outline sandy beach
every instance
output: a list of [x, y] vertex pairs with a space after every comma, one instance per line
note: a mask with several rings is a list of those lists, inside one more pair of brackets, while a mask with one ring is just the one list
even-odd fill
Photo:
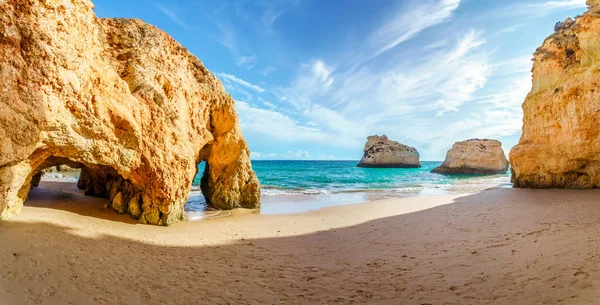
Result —
[[600, 209], [596, 208], [600, 190], [581, 191], [559, 190], [493, 189], [469, 195], [405, 198], [334, 207], [304, 213], [285, 215], [260, 215], [247, 211], [234, 211], [232, 216], [196, 222], [186, 222], [167, 227], [140, 225], [129, 217], [103, 209], [105, 200], [85, 196], [74, 190], [74, 184], [42, 181], [41, 187], [33, 190], [21, 215], [0, 225], [0, 304], [593, 304], [598, 297], [600, 245], [597, 241], [600, 231]]

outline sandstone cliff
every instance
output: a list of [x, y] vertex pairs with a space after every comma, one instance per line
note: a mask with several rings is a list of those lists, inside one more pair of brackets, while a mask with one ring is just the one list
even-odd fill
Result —
[[592, 1], [588, 0], [589, 11], [574, 20], [568, 19], [561, 25], [557, 25], [557, 31], [545, 40], [543, 44], [534, 54], [533, 78], [533, 87], [523, 104], [524, 117], [523, 122], [523, 131], [519, 144], [511, 150], [510, 157], [513, 183], [517, 187], [547, 188], [551, 187], [582, 188], [600, 187], [600, 89], [600, 1], [596, 0]]
[[478, 175], [501, 174], [505, 174], [508, 170], [509, 164], [502, 148], [502, 144], [500, 141], [487, 139], [472, 139], [460, 142], [456, 142], [448, 152], [444, 161], [440, 166], [431, 171], [434, 173], [451, 174], [474, 174]]
[[419, 159], [419, 154], [416, 149], [400, 143], [396, 141], [391, 141], [384, 135], [380, 137], [376, 135], [374, 136], [369, 136], [364, 148], [364, 154], [361, 160], [357, 166], [360, 167], [385, 168], [416, 168], [421, 167]]
[[90, 195], [106, 197], [110, 200], [109, 206], [120, 213], [127, 213], [145, 223], [164, 225], [183, 220], [184, 207], [199, 162], [206, 161], [207, 165], [202, 180], [202, 188], [209, 202], [217, 208], [226, 209], [239, 207], [254, 208], [259, 206], [260, 194], [258, 181], [251, 167], [247, 145], [241, 133], [233, 99], [225, 91], [220, 81], [207, 70], [201, 62], [165, 33], [150, 25], [136, 19], [100, 19], [95, 16], [92, 3], [87, 0], [64, 0], [26, 1], [9, 0], [0, 2], [0, 140], [0, 218], [7, 218], [19, 212], [31, 186], [32, 178], [45, 168], [62, 164], [83, 168], [79, 185]]

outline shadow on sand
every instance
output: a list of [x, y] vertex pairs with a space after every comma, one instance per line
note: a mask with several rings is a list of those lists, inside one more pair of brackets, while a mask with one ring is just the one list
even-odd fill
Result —
[[[47, 208], [60, 210], [85, 216], [132, 224], [139, 223], [128, 215], [120, 215], [109, 209], [104, 208], [109, 200], [88, 196], [84, 196], [84, 191], [78, 189], [76, 183], [58, 182], [49, 182], [45, 181], [40, 183], [40, 187], [33, 188], [30, 192], [27, 201], [23, 204], [26, 206], [41, 208]], [[62, 203], [59, 205], [55, 204], [58, 200]]]
[[[174, 246], [164, 241], [141, 241], [112, 232], [89, 234], [70, 227], [53, 224], [51, 220], [30, 222], [15, 220], [0, 223], [0, 304], [587, 304], [600, 297], [598, 286], [600, 279], [600, 220], [599, 191], [495, 189], [455, 199], [452, 203], [421, 211], [368, 221], [357, 225], [297, 236], [239, 240], [219, 245]], [[86, 216], [84, 210], [103, 208], [79, 201], [66, 211]], [[174, 228], [163, 228], [165, 240], [181, 238]], [[128, 222], [127, 217], [106, 211], [107, 220]], [[39, 202], [36, 192], [32, 192], [32, 201]], [[48, 208], [36, 202], [35, 208]]]

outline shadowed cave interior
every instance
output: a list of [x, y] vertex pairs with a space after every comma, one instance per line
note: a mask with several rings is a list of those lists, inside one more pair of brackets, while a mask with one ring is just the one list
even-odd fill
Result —
[[[32, 176], [30, 184], [22, 187], [22, 192], [30, 193], [33, 188], [39, 187], [43, 175], [48, 173], [50, 181], [65, 184], [72, 183], [87, 196], [107, 199], [105, 207], [111, 209], [120, 214], [129, 214], [135, 219], [139, 219], [142, 212], [143, 199], [140, 190], [134, 186], [132, 182], [119, 174], [114, 168], [105, 165], [85, 164], [61, 157], [50, 157], [34, 170]], [[189, 206], [190, 210], [196, 212], [204, 211], [207, 207], [207, 201], [200, 188], [200, 184], [207, 166], [206, 162], [202, 161], [197, 167], [197, 172], [192, 184], [191, 193], [185, 209]], [[50, 183], [44, 186], [51, 191], [61, 191], [55, 184]]]

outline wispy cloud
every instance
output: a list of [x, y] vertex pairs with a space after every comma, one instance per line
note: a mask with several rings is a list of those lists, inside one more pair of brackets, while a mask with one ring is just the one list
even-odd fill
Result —
[[[286, 154], [300, 158], [313, 157], [307, 152], [317, 145], [360, 153], [367, 135], [386, 133], [390, 137], [418, 148], [424, 158], [442, 155], [455, 141], [475, 137], [517, 137], [522, 123], [522, 112], [520, 106], [531, 86], [531, 50], [521, 49], [511, 45], [507, 52], [498, 44], [530, 29], [528, 22], [520, 23], [511, 16], [496, 17], [501, 21], [488, 26], [479, 15], [467, 20], [469, 7], [465, 6], [460, 18], [455, 17], [462, 2], [458, 0], [408, 0], [402, 1], [402, 8], [383, 22], [375, 21], [335, 49], [313, 51], [308, 54], [293, 54], [294, 59], [301, 58], [300, 63], [292, 62], [298, 69], [290, 74], [288, 63], [277, 62], [278, 67], [264, 66], [258, 70], [258, 60], [250, 54], [258, 54], [256, 50], [248, 49], [243, 36], [235, 37], [235, 33], [223, 27], [221, 43], [231, 48], [236, 62], [240, 67], [255, 66], [255, 71], [217, 75], [234, 96], [244, 134], [250, 139], [261, 139], [258, 152], [254, 153], [254, 158], [283, 158]], [[585, 1], [520, 1], [518, 9], [531, 10], [538, 17], [530, 22], [538, 22], [543, 15], [538, 12], [582, 7]], [[275, 14], [271, 16], [260, 9], [251, 24], [255, 26], [282, 21], [284, 17]], [[268, 76], [279, 68], [276, 84], [265, 83], [272, 78], [262, 80], [259, 75]], [[494, 10], [482, 13], [496, 14], [497, 10], [516, 9], [514, 5], [493, 5]], [[285, 147], [280, 150], [267, 148], [262, 139], [272, 140], [274, 147]], [[269, 57], [261, 54], [261, 65]]]
[[[489, 75], [493, 71], [489, 62], [489, 54], [481, 48], [487, 43], [482, 31], [472, 29], [465, 32], [453, 41], [448, 41], [421, 55], [416, 62], [405, 58], [383, 68], [373, 63], [367, 65], [357, 70], [345, 71], [335, 70], [323, 60], [315, 60], [310, 63], [301, 65], [298, 74], [291, 87], [283, 90], [281, 94], [307, 122], [306, 127], [317, 127], [331, 139], [343, 139], [349, 147], [359, 148], [367, 135], [385, 132], [397, 139], [428, 147], [440, 133], [434, 130], [444, 130], [444, 132], [465, 133], [465, 128], [472, 130], [482, 123], [479, 117], [472, 120], [478, 123], [448, 130], [442, 123], [452, 119], [441, 119], [434, 117], [460, 111], [467, 103], [474, 101], [477, 92], [486, 86]], [[447, 141], [440, 141], [446, 145], [452, 145]]]
[[515, 32], [517, 30], [524, 25], [522, 24], [518, 24], [516, 25], [511, 25], [503, 28], [496, 32], [497, 33], [493, 36], [497, 36], [503, 34]]
[[190, 26], [172, 10], [160, 4], [155, 4], [158, 9], [164, 14], [173, 22], [187, 30], [191, 30], [193, 28]]
[[585, 8], [586, 6], [586, 0], [563, 0], [561, 1], [548, 1], [541, 4], [539, 5], [542, 7], [547, 10], [564, 9], [568, 9]]
[[417, 2], [413, 7], [399, 11], [395, 16], [385, 23], [371, 35], [368, 41], [372, 54], [368, 57], [374, 57], [383, 53], [412, 38], [425, 29], [449, 20], [453, 13], [459, 6], [461, 0], [441, 0], [432, 2], [428, 1]]
[[294, 151], [287, 151], [287, 153], [267, 153], [251, 152], [251, 158], [255, 160], [336, 160], [336, 158], [330, 154], [323, 154], [316, 156], [311, 155], [308, 150], [298, 150]]
[[273, 66], [268, 66], [263, 68], [259, 71], [259, 75], [260, 74], [264, 76], [269, 76], [269, 75], [277, 70], [277, 68]]
[[236, 101], [236, 109], [239, 115], [242, 129], [245, 133], [250, 133], [259, 134], [281, 142], [308, 141], [323, 141], [328, 138], [320, 129], [304, 125], [296, 119], [273, 110], [269, 110], [255, 107], [244, 101]]
[[256, 56], [252, 55], [253, 56], [239, 56], [235, 59], [238, 66], [242, 67], [246, 67], [249, 69], [253, 67], [256, 61]]
[[543, 16], [559, 11], [579, 9], [584, 9], [587, 7], [586, 0], [554, 0], [552, 1], [538, 1], [526, 3], [517, 3], [506, 7], [495, 14], [496, 17], [501, 16], [510, 16], [514, 17], [525, 16]]
[[282, 12], [280, 11], [276, 11], [272, 9], [266, 9], [263, 14], [263, 15], [261, 19], [262, 23], [267, 27], [271, 27], [276, 20], [281, 16]]
[[224, 73], [217, 73], [216, 75], [222, 79], [224, 81], [237, 84], [242, 86], [253, 90], [260, 93], [265, 92], [265, 89], [261, 88], [260, 86], [254, 85], [248, 82], [233, 75]]
[[237, 49], [235, 41], [235, 33], [233, 29], [229, 26], [222, 24], [218, 24], [219, 32], [219, 37], [217, 38], [217, 42], [229, 49], [232, 53], [237, 53]]

